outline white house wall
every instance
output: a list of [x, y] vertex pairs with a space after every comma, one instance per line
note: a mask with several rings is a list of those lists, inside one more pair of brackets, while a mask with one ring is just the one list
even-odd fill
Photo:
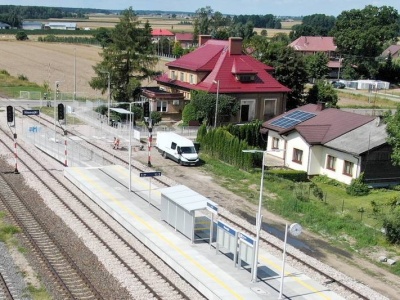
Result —
[[[303, 171], [307, 172], [308, 168], [309, 158], [309, 146], [305, 141], [300, 135], [299, 133], [295, 132], [289, 135], [288, 137], [287, 144], [287, 148], [285, 152], [285, 157], [286, 166], [291, 169]], [[293, 156], [294, 150], [295, 148], [303, 151], [302, 160], [301, 164], [293, 161]]]
[[266, 151], [267, 149], [268, 154], [279, 158], [282, 159], [284, 159], [285, 153], [285, 151], [279, 151], [275, 152], [271, 151], [273, 150], [272, 145], [273, 147], [273, 138], [278, 138], [279, 140], [278, 145], [278, 149], [286, 150], [285, 149], [285, 141], [278, 133], [271, 131], [268, 134], [267, 147]]
[[[325, 175], [340, 182], [342, 182], [346, 184], [350, 184], [352, 179], [354, 179], [358, 177], [359, 170], [361, 162], [361, 159], [350, 154], [346, 153], [336, 150], [325, 147], [321, 147], [321, 153], [320, 162], [321, 160], [320, 169], [320, 174]], [[336, 158], [335, 170], [331, 170], [326, 168], [327, 158], [328, 154]], [[343, 174], [344, 164], [345, 160], [353, 163], [352, 176], [347, 175]]]

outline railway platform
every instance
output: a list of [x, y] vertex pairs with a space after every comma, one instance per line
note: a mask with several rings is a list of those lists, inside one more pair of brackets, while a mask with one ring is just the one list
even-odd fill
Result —
[[[206, 242], [193, 242], [185, 236], [161, 219], [161, 193], [158, 186], [148, 177], [140, 177], [136, 174], [129, 175], [129, 170], [121, 166], [114, 165], [103, 167], [72, 167], [64, 169], [64, 176], [74, 184], [161, 258], [209, 299], [279, 299], [282, 257], [277, 258], [261, 248], [259, 252], [258, 282], [251, 282], [250, 267], [243, 263], [240, 267], [234, 265], [232, 258], [221, 251], [217, 251]], [[286, 264], [283, 294], [282, 299], [329, 299], [342, 300], [342, 297], [290, 266]], [[131, 180], [130, 186], [131, 191], [129, 191], [129, 180]]]

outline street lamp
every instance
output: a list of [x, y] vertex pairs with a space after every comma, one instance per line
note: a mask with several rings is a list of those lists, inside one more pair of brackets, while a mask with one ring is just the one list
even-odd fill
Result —
[[100, 71], [101, 73], [106, 74], [107, 74], [108, 78], [108, 125], [110, 125], [110, 101], [111, 97], [110, 84], [110, 72], [108, 71]]
[[218, 80], [213, 80], [213, 83], [216, 84], [217, 84], [217, 89], [216, 100], [215, 117], [214, 124], [214, 128], [216, 128], [217, 122], [218, 107], [219, 95], [219, 89], [220, 81]]
[[266, 150], [258, 150], [255, 149], [251, 150], [242, 150], [242, 152], [247, 153], [263, 153], [262, 166], [262, 170], [260, 188], [259, 200], [258, 211], [256, 218], [256, 239], [254, 257], [253, 261], [252, 274], [252, 282], [256, 282], [257, 280], [258, 262], [259, 244], [260, 234], [262, 219], [261, 211], [262, 205], [263, 183], [264, 179], [264, 170], [266, 153], [271, 152], [276, 152], [283, 151], [282, 149]]
[[302, 228], [300, 224], [296, 223], [291, 224], [289, 228], [288, 229], [288, 225], [286, 222], [285, 229], [284, 244], [283, 249], [282, 268], [281, 274], [280, 291], [278, 299], [279, 300], [284, 299], [282, 298], [283, 294], [284, 275], [285, 269], [285, 264], [286, 250], [287, 240], [287, 236], [288, 230], [293, 236], [297, 236], [301, 234]]

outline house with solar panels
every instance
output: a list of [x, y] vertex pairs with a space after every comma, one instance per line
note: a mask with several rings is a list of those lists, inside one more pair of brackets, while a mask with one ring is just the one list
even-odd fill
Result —
[[281, 166], [296, 170], [306, 171], [309, 177], [323, 175], [349, 185], [352, 179], [358, 178], [362, 172], [367, 183], [373, 186], [391, 185], [400, 183], [400, 168], [392, 165], [391, 158], [392, 149], [387, 143], [386, 125], [379, 118], [348, 112], [333, 108], [325, 108], [322, 102], [318, 104], [309, 104], [289, 111], [263, 123], [263, 132], [268, 134], [268, 143], [267, 147], [268, 155], [280, 161]]
[[286, 110], [286, 96], [290, 89], [281, 84], [272, 76], [273, 68], [244, 53], [242, 47], [242, 38], [232, 37], [227, 40], [215, 40], [207, 35], [200, 35], [199, 40], [199, 48], [167, 64], [168, 70], [156, 79], [160, 91], [147, 92], [146, 88], [142, 89], [142, 96], [147, 98], [143, 101], [150, 101], [151, 111], [158, 111], [162, 113], [163, 119], [180, 120], [184, 106], [191, 101], [191, 91], [203, 91], [219, 95], [225, 94], [236, 98], [240, 105], [240, 110], [237, 116], [218, 116], [218, 125], [222, 123], [245, 123], [256, 119], [264, 121], [282, 113]]

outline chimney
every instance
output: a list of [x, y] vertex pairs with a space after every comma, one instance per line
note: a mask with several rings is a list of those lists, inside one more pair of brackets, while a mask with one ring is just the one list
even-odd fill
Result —
[[199, 35], [199, 47], [203, 45], [209, 40], [212, 38], [211, 35]]
[[318, 102], [317, 105], [317, 110], [316, 108], [317, 111], [321, 111], [325, 109], [325, 102]]
[[230, 55], [238, 55], [242, 54], [242, 38], [240, 37], [230, 37], [229, 40], [229, 47]]

